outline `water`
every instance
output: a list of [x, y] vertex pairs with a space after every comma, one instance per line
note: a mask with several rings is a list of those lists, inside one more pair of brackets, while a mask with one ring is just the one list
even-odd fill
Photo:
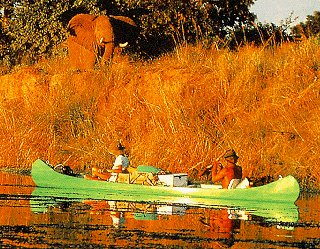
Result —
[[106, 200], [82, 200], [34, 195], [37, 191], [30, 176], [23, 176], [14, 174], [0, 173], [0, 248], [139, 248], [297, 248], [320, 248], [320, 217], [319, 196], [301, 196], [297, 202], [297, 206], [289, 212], [281, 212], [277, 215], [234, 208], [207, 206], [160, 205], [153, 203], [140, 203]]

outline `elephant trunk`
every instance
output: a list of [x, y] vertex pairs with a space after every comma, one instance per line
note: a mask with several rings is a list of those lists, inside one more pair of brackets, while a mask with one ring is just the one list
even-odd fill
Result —
[[96, 38], [96, 44], [98, 48], [98, 56], [102, 57], [101, 63], [103, 64], [108, 63], [112, 59], [114, 48], [114, 37], [113, 28], [108, 17], [104, 16], [99, 16], [95, 19], [94, 24], [94, 34]]

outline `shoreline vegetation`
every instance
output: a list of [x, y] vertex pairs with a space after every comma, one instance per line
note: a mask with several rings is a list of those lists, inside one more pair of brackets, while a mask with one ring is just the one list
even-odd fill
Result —
[[244, 46], [235, 51], [215, 47], [205, 48], [195, 45], [184, 45], [169, 54], [148, 62], [134, 61], [125, 55], [115, 55], [113, 63], [108, 67], [82, 72], [68, 69], [68, 58], [62, 55], [43, 60], [32, 66], [16, 68], [13, 72], [0, 76], [0, 139], [0, 167], [31, 169], [31, 165], [38, 157], [54, 165], [60, 163], [67, 164], [75, 170], [88, 171], [94, 166], [110, 168], [113, 160], [111, 149], [118, 140], [127, 147], [132, 166], [151, 165], [173, 172], [187, 172], [191, 178], [198, 180], [197, 172], [208, 165], [230, 148], [235, 149], [240, 157], [239, 162], [243, 169], [244, 176], [259, 178], [265, 176], [294, 175], [304, 190], [320, 190], [320, 174], [315, 164], [320, 154], [320, 39], [312, 38], [296, 43], [286, 43], [273, 47]]

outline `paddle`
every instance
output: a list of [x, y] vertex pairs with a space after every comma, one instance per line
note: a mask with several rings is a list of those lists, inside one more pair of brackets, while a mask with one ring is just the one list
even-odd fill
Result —
[[[196, 168], [200, 165], [204, 163], [204, 161], [200, 161], [202, 162], [199, 162], [188, 170], [189, 171], [190, 171]], [[212, 164], [210, 164], [210, 166], [209, 164], [201, 174], [202, 176], [208, 169], [212, 168]], [[225, 154], [225, 152], [221, 154], [215, 159], [216, 162], [220, 161], [221, 157]]]

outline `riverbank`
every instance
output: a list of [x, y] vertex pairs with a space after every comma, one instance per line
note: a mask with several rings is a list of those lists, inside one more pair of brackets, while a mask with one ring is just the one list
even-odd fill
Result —
[[2, 152], [0, 156], [0, 165], [31, 169], [32, 162], [38, 158], [48, 160], [54, 164], [63, 163], [79, 170], [89, 170], [92, 166], [109, 167], [114, 159], [110, 149], [119, 140], [128, 148], [132, 165], [153, 165], [172, 172], [188, 172], [190, 176], [196, 178], [198, 170], [210, 164], [228, 148], [234, 148], [240, 156], [239, 163], [243, 168], [244, 175], [258, 178], [267, 175], [274, 176], [292, 174], [298, 179], [301, 186], [306, 189], [320, 189], [320, 174], [313, 169], [320, 152], [319, 141], [320, 105], [319, 90], [320, 54], [319, 40], [307, 40], [297, 44], [283, 44], [277, 48], [244, 47], [235, 52], [224, 49], [219, 50], [214, 47], [207, 49], [197, 46], [184, 46], [172, 53], [150, 62], [131, 61], [128, 57], [116, 56], [111, 67], [92, 71], [81, 72], [69, 70], [67, 57], [57, 57], [42, 61], [31, 67], [17, 69], [10, 74], [0, 76], [0, 123], [1, 135], [0, 148]]

